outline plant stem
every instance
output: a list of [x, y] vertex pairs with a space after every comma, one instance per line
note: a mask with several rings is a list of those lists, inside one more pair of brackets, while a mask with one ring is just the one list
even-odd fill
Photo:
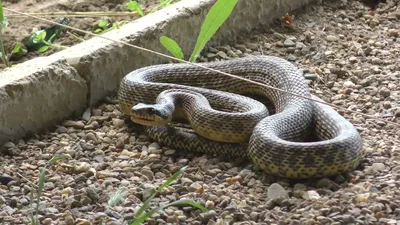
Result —
[[7, 67], [10, 67], [10, 64], [8, 59], [7, 54], [4, 47], [3, 40], [3, 26], [4, 25], [0, 24], [0, 49], [2, 56], [1, 56], [3, 61]]
[[68, 31], [67, 30], [67, 34], [68, 34], [72, 37], [81, 42], [84, 42], [86, 40], [82, 38]]

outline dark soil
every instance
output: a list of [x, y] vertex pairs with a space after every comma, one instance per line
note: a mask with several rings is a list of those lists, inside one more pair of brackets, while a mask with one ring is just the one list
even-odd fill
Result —
[[[9, 0], [2, 3], [4, 7], [21, 12], [28, 13], [42, 13], [65, 12], [130, 12], [125, 6], [129, 0]], [[16, 14], [5, 9], [4, 12], [9, 24], [4, 33], [4, 43], [7, 53], [11, 52], [17, 42], [25, 43], [29, 38], [33, 32], [54, 25], [28, 17], [15, 16]], [[92, 32], [96, 29], [98, 22], [103, 19], [108, 19], [112, 22], [119, 21], [131, 21], [139, 17], [139, 15], [130, 17], [67, 17], [70, 21], [68, 25], [73, 27]], [[61, 34], [60, 38], [55, 41], [54, 44], [70, 47], [80, 42], [79, 38], [86, 40], [93, 36], [81, 34], [71, 30], [66, 30], [70, 33], [65, 32]], [[36, 57], [49, 55], [61, 50], [60, 48], [52, 48], [43, 53], [34, 52], [30, 52], [26, 55], [22, 57], [13, 57], [11, 60], [13, 65]], [[140, 4], [145, 11], [149, 11], [158, 5], [159, 0], [140, 0]], [[57, 22], [61, 21], [63, 17], [43, 17], [43, 18]], [[69, 33], [73, 34], [79, 37], [78, 39]]]

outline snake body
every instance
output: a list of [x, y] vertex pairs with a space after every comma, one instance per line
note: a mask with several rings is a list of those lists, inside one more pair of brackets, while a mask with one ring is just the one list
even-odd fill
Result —
[[[186, 64], [166, 64], [150, 66], [135, 70], [125, 76], [121, 82], [118, 94], [119, 104], [124, 114], [130, 115], [132, 107], [139, 103], [154, 104], [160, 93], [170, 89], [183, 89], [199, 93], [209, 99], [214, 99], [212, 106], [221, 109], [232, 110], [243, 109], [244, 105], [257, 105], [256, 101], [253, 102], [243, 95], [253, 95], [262, 96], [270, 100], [273, 104], [275, 113], [269, 116], [264, 115], [255, 125], [248, 142], [240, 143], [226, 143], [214, 141], [196, 134], [176, 129], [169, 126], [152, 126], [146, 127], [147, 134], [159, 143], [175, 148], [192, 151], [220, 154], [236, 157], [248, 157], [257, 165], [268, 173], [277, 176], [291, 178], [301, 178], [322, 177], [340, 174], [356, 168], [359, 164], [362, 157], [362, 140], [356, 128], [332, 108], [327, 105], [312, 101], [309, 98], [323, 101], [310, 93], [303, 76], [293, 64], [281, 58], [272, 56], [254, 56], [223, 61], [202, 63], [203, 66], [235, 75], [291, 92], [293, 95], [228, 76], [212, 71]], [[238, 119], [227, 118], [222, 113], [219, 118], [220, 126], [227, 126], [231, 128], [224, 131], [229, 136], [247, 126]], [[211, 130], [209, 123], [203, 119], [197, 126], [204, 130]], [[320, 141], [308, 142], [307, 137], [313, 132]], [[237, 99], [232, 102], [226, 99]]]

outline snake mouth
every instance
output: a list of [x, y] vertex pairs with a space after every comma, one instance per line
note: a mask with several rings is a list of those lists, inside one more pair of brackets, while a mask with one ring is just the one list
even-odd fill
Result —
[[136, 123], [143, 125], [149, 126], [151, 125], [155, 125], [156, 121], [154, 117], [153, 118], [149, 116], [139, 115], [141, 116], [137, 115], [135, 115], [130, 117], [133, 122]]

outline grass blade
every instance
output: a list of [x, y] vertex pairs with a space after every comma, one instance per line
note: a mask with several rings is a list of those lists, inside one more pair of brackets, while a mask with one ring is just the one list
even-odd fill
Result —
[[0, 0], [0, 22], [3, 22], [4, 21], [4, 17], [3, 10], [2, 0]]
[[155, 193], [152, 194], [144, 203], [140, 208], [135, 215], [137, 217], [142, 217], [143, 212], [147, 209], [151, 201], [155, 196], [158, 192], [162, 191], [162, 189], [166, 187], [171, 183], [180, 175], [183, 173], [186, 167], [184, 167], [182, 168], [174, 174], [158, 188]]
[[187, 199], [183, 199], [181, 200], [180, 200], [173, 202], [169, 204], [167, 204], [167, 207], [172, 206], [173, 206], [190, 205], [203, 211], [203, 212], [208, 210], [203, 206], [198, 203], [195, 202]]
[[162, 191], [162, 189], [166, 187], [175, 180], [176, 180], [178, 176], [179, 176], [183, 173], [186, 168], [187, 167], [184, 167], [182, 168], [173, 175], [165, 182], [159, 187], [158, 192]]
[[190, 62], [194, 62], [197, 58], [207, 43], [219, 28], [225, 21], [230, 15], [238, 0], [218, 0], [213, 6], [208, 13], [204, 22], [201, 28], [195, 47], [189, 60]]
[[38, 185], [37, 197], [36, 208], [35, 212], [36, 216], [35, 220], [36, 222], [38, 218], [37, 217], [39, 212], [40, 200], [41, 194], [43, 190], [44, 186], [45, 177], [45, 173], [47, 165], [45, 165], [42, 169], [40, 173]]
[[180, 47], [175, 41], [170, 38], [166, 37], [167, 36], [162, 36], [161, 38], [160, 36], [160, 41], [163, 46], [175, 57], [180, 59], [184, 59], [184, 55], [181, 48]]
[[203, 211], [203, 212], [207, 210], [206, 208], [199, 204], [193, 201], [187, 199], [183, 199], [164, 205], [160, 206], [151, 210], [150, 211], [134, 221], [128, 225], [139, 225], [149, 218], [150, 217], [155, 213], [166, 208], [171, 206], [182, 205], [190, 205], [199, 209]]

